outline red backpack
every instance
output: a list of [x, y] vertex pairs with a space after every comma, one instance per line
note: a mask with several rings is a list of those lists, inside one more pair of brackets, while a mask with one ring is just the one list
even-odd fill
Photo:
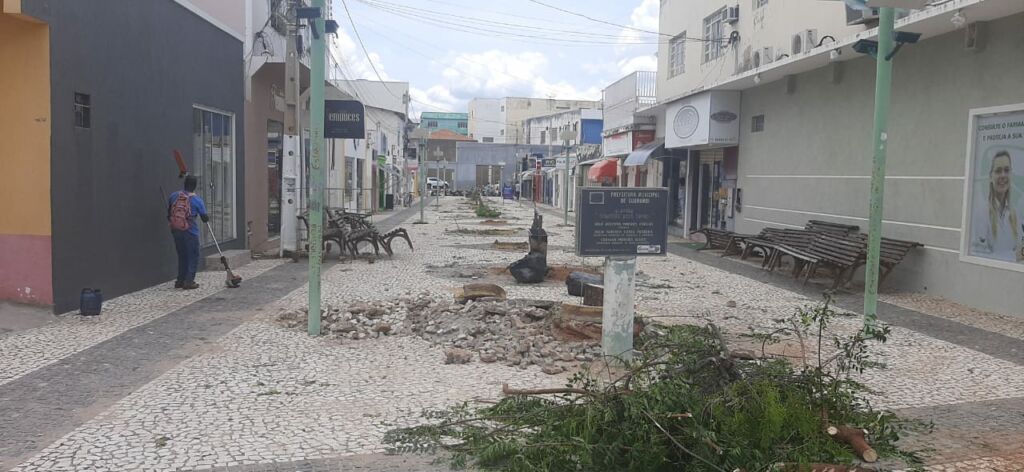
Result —
[[190, 200], [190, 196], [185, 191], [178, 192], [178, 196], [171, 206], [169, 222], [171, 229], [181, 231], [187, 231], [190, 226], [190, 221], [192, 216]]

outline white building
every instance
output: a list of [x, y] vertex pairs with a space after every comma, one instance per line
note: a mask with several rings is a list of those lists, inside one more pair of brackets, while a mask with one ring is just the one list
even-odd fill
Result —
[[482, 143], [505, 143], [504, 128], [504, 119], [502, 111], [503, 99], [475, 98], [469, 102], [469, 136]]
[[549, 98], [536, 98], [507, 97], [498, 99], [473, 99], [469, 105], [469, 126], [470, 136], [479, 141], [509, 144], [527, 144], [523, 133], [523, 121], [529, 118], [576, 109], [601, 109], [600, 101], [576, 100], [564, 100]]
[[361, 101], [365, 109], [366, 139], [329, 140], [331, 160], [328, 164], [328, 206], [348, 208], [357, 211], [373, 211], [381, 209], [390, 197], [396, 206], [400, 204], [403, 195], [411, 191], [414, 180], [415, 162], [406, 160], [407, 124], [408, 120], [409, 82], [383, 82], [359, 79], [350, 81], [333, 81], [335, 88], [328, 89], [327, 99], [352, 99]]
[[656, 143], [649, 152], [639, 153], [626, 164], [627, 156], [647, 145], [655, 142], [656, 121], [656, 113], [648, 110], [656, 101], [656, 71], [638, 71], [621, 78], [603, 90], [604, 118], [602, 149], [604, 158], [617, 158], [620, 162], [620, 184], [624, 186], [637, 187], [653, 187], [662, 185], [662, 163], [655, 151], [662, 148], [663, 140]]
[[[858, 41], [877, 41], [878, 31], [871, 22], [846, 24], [847, 12], [842, 2], [758, 2], [740, 2], [738, 13], [721, 16], [722, 8], [737, 6], [720, 1], [666, 2], [661, 12], [661, 31], [689, 38], [700, 30], [699, 40], [675, 41], [660, 48], [658, 137], [664, 137], [666, 149], [680, 165], [669, 176], [686, 180], [685, 232], [708, 226], [755, 234], [764, 227], [801, 228], [812, 218], [868, 228], [876, 58], [853, 50]], [[885, 278], [883, 288], [932, 294], [986, 310], [1024, 316], [1024, 227], [1017, 229], [1024, 216], [1024, 102], [1019, 77], [1024, 77], [1021, 45], [1024, 41], [1024, 2], [996, 0], [953, 0], [908, 13], [896, 21], [896, 31], [921, 34], [917, 43], [904, 45], [895, 56], [887, 141], [888, 155], [882, 237], [921, 243]], [[1003, 175], [1012, 172], [1011, 184], [998, 182], [996, 168]], [[816, 30], [816, 41], [797, 36], [806, 30]], [[1002, 199], [1008, 203], [1003, 210], [991, 206]]]

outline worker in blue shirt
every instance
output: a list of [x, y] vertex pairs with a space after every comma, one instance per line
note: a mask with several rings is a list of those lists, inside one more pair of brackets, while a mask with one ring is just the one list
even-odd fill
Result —
[[191, 175], [185, 176], [183, 190], [172, 193], [168, 201], [168, 220], [174, 240], [178, 258], [178, 273], [174, 288], [195, 289], [199, 287], [195, 280], [199, 255], [199, 227], [194, 220], [197, 214], [204, 223], [209, 221], [204, 201], [194, 193], [197, 186], [197, 178]]

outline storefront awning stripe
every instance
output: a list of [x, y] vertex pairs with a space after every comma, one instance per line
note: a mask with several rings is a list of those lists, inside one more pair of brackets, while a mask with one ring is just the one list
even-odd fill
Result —
[[644, 145], [630, 153], [622, 166], [645, 166], [649, 158], [653, 155], [660, 155], [665, 153], [664, 140], [662, 139], [657, 139]]

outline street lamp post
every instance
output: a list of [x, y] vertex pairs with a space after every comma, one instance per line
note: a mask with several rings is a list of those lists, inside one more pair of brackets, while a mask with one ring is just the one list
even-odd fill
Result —
[[[432, 154], [436, 158], [435, 171], [441, 171], [441, 165], [440, 160], [444, 155], [439, 146], [435, 148]], [[438, 174], [437, 179], [437, 184], [435, 188], [437, 198], [436, 199], [436, 207], [439, 208], [440, 202], [440, 195], [442, 190], [438, 188], [443, 180], [439, 172], [435, 172]]]

